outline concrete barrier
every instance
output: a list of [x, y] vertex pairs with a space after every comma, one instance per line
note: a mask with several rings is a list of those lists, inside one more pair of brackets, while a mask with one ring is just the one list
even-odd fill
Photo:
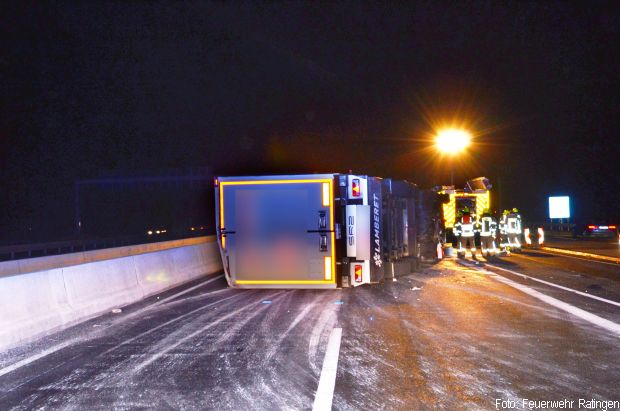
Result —
[[71, 309], [68, 304], [61, 268], [33, 273], [23, 277], [17, 276], [3, 278], [0, 282], [0, 349], [16, 344], [38, 334], [54, 325], [62, 324], [71, 317]]
[[215, 236], [149, 244], [30, 259], [0, 263], [0, 351], [86, 320], [115, 308], [126, 305], [205, 275], [221, 270], [221, 262]]

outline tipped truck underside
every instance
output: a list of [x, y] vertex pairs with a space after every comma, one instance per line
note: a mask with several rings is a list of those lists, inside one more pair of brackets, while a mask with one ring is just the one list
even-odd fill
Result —
[[309, 175], [222, 177], [216, 178], [216, 217], [218, 240], [226, 278], [232, 288], [336, 288], [379, 282], [388, 277], [410, 272], [417, 262], [419, 255], [416, 233], [416, 208], [419, 191], [413, 184], [402, 181], [347, 174], [315, 174]]

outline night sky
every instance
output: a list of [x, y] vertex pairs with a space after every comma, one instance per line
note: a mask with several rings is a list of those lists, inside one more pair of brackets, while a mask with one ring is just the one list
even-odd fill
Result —
[[53, 231], [72, 227], [73, 181], [114, 173], [118, 175], [153, 174], [204, 166], [218, 175], [311, 172], [352, 172], [407, 179], [425, 187], [449, 182], [449, 164], [435, 155], [428, 137], [441, 125], [464, 125], [477, 136], [471, 151], [455, 163], [455, 178], [460, 185], [468, 177], [487, 176], [502, 193], [503, 206], [518, 206], [527, 219], [545, 219], [547, 195], [571, 194], [579, 218], [619, 221], [620, 97], [618, 34], [620, 19], [613, 2], [424, 2], [389, 4], [350, 2], [333, 5], [312, 3], [104, 2], [21, 2], [3, 3], [0, 27], [0, 89], [1, 240], [7, 241], [24, 227]]

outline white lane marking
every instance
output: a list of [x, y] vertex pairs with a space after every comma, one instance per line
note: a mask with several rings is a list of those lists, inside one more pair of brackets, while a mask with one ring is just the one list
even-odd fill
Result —
[[342, 328], [334, 328], [331, 333], [328, 343], [318, 386], [313, 406], [313, 411], [326, 411], [331, 410], [337, 372], [337, 368], [342, 334]]
[[55, 352], [64, 348], [80, 340], [77, 339], [73, 339], [60, 344], [54, 346], [35, 355], [26, 358], [11, 365], [4, 368], [0, 369], [0, 377], [37, 360]]
[[574, 293], [583, 296], [604, 302], [613, 305], [620, 306], [620, 302], [618, 302], [593, 295], [570, 288], [562, 286], [558, 284], [547, 281], [533, 277], [524, 274], [487, 263], [486, 266], [492, 267], [499, 270], [505, 271], [517, 276], [535, 281], [554, 287]]
[[539, 292], [531, 288], [513, 281], [509, 279], [487, 270], [480, 269], [491, 276], [494, 279], [519, 290], [537, 299], [571, 314], [595, 325], [620, 335], [620, 325], [611, 321], [581, 309], [559, 300]]
[[[0, 377], [44, 357], [76, 343], [85, 341], [85, 338], [77, 338], [58, 344], [38, 353], [8, 366], [0, 369]], [[218, 279], [223, 277], [223, 275], [219, 275], [188, 289], [168, 297], [165, 299], [157, 302], [141, 309], [121, 318], [125, 319], [133, 317], [153, 307], [161, 304], [195, 289], [203, 286]], [[109, 329], [117, 324], [112, 324], [109, 326], [99, 331]]]
[[[134, 367], [133, 372], [137, 372], [149, 365], [180, 345], [227, 319], [234, 316], [243, 311], [262, 304], [263, 297], [260, 300], [238, 309], [212, 322], [172, 344], [159, 351], [146, 360]], [[268, 296], [272, 298], [283, 293], [279, 292]], [[266, 308], [269, 306], [262, 306]]]
[[[332, 328], [336, 323], [336, 312], [334, 308], [321, 311], [318, 320], [315, 321], [309, 338], [308, 347], [308, 354], [309, 364], [312, 372], [319, 374], [321, 370], [317, 364], [317, 360], [320, 338], [324, 329]], [[335, 305], [330, 307], [336, 307]]]

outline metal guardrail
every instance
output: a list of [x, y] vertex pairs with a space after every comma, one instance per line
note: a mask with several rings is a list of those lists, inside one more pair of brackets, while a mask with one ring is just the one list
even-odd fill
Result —
[[542, 224], [543, 228], [547, 231], [568, 232], [572, 232], [575, 227], [575, 223], [546, 223]]
[[0, 261], [4, 261], [45, 256], [62, 254], [106, 248], [125, 246], [136, 242], [137, 239], [96, 239], [59, 241], [43, 243], [24, 244], [4, 246], [0, 247]]
[[546, 232], [553, 233], [571, 233], [574, 231], [576, 224], [574, 223], [555, 223], [535, 221], [531, 222], [529, 221], [525, 221], [524, 224], [525, 227], [542, 227]]

